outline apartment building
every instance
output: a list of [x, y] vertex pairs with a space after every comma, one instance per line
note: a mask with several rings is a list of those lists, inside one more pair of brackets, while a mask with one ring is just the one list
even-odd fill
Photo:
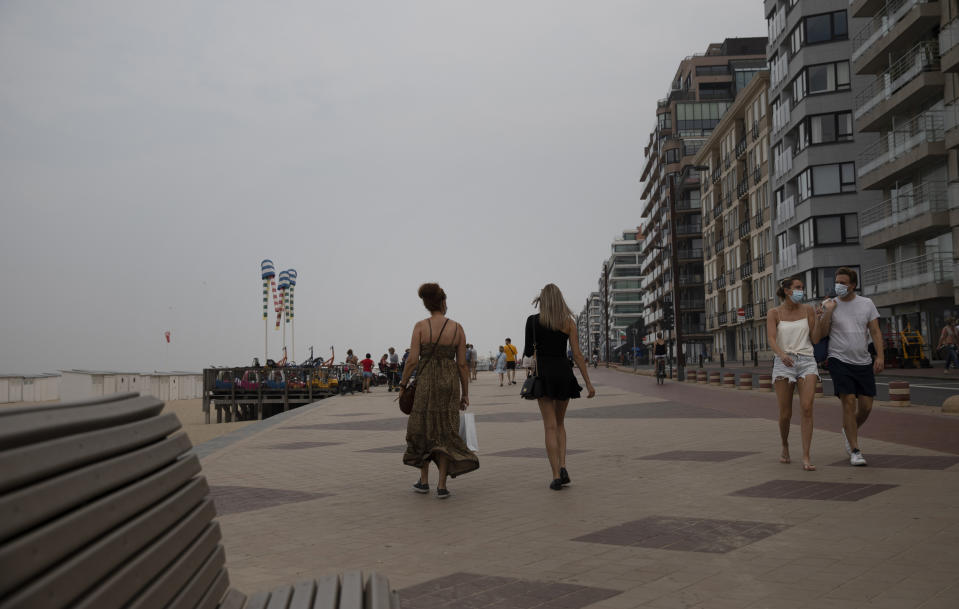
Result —
[[600, 291], [594, 291], [588, 296], [583, 309], [577, 317], [580, 348], [587, 360], [594, 349], [600, 350], [601, 345], [605, 348], [605, 343], [601, 340], [603, 335], [604, 321], [603, 317], [604, 313]]
[[[657, 102], [655, 126], [648, 138], [642, 172], [642, 211], [644, 239], [640, 264], [643, 290], [643, 311], [647, 342], [651, 342], [657, 332], [667, 330], [667, 308], [671, 309], [674, 296], [679, 298], [679, 322], [683, 337], [682, 349], [689, 358], [695, 358], [709, 349], [713, 339], [706, 326], [705, 285], [703, 266], [703, 223], [700, 198], [699, 172], [692, 170], [694, 157], [737, 95], [766, 64], [766, 38], [730, 38], [721, 43], [710, 44], [704, 54], [687, 57], [680, 62], [666, 97]], [[670, 246], [676, 249], [678, 285], [674, 285]], [[669, 224], [675, 216], [675, 227]]]
[[[856, 185], [867, 153], [875, 148], [878, 134], [855, 129], [862, 122], [853, 120], [855, 97], [874, 87], [874, 77], [856, 74], [852, 67], [852, 32], [859, 32], [870, 20], [855, 16], [854, 5], [847, 0], [764, 0], [769, 32], [770, 89], [768, 95], [772, 113], [770, 160], [772, 164], [770, 182], [776, 261], [774, 274], [777, 280], [790, 276], [803, 278], [809, 299], [828, 296], [837, 266], [849, 266], [861, 270], [877, 267], [884, 262], [883, 254], [863, 247], [860, 232], [860, 213], [881, 203], [880, 193]], [[860, 285], [867, 290], [869, 279], [861, 275]]]
[[769, 71], [762, 71], [741, 91], [695, 157], [695, 166], [704, 168], [700, 176], [703, 226], [706, 326], [712, 337], [712, 354], [724, 353], [727, 359], [751, 359], [754, 351], [762, 358], [771, 357], [766, 337], [766, 316], [769, 309], [775, 307], [768, 157], [771, 116], [768, 100]]
[[959, 141], [959, 77], [959, 24], [956, 0], [933, 1], [925, 0], [855, 0], [849, 4], [849, 12], [864, 24], [852, 32], [852, 72], [866, 80], [866, 86], [856, 93], [852, 113], [855, 131], [878, 134], [878, 140], [860, 152], [856, 167], [859, 190], [877, 194], [877, 202], [860, 212], [860, 237], [864, 246], [881, 252], [879, 263], [862, 268], [862, 293], [872, 298], [881, 311], [883, 331], [919, 330], [927, 342], [935, 342], [946, 318], [955, 312], [958, 293], [953, 280], [955, 260], [954, 233], [959, 225], [959, 188], [956, 158]]
[[[631, 328], [643, 319], [642, 285], [641, 272], [639, 261], [643, 242], [643, 238], [638, 229], [625, 230], [619, 238], [613, 240], [611, 244], [611, 255], [607, 262], [609, 277], [606, 286], [610, 322], [609, 327], [610, 351], [611, 355], [623, 346], [632, 344]], [[635, 341], [639, 343], [641, 336], [637, 336]]]

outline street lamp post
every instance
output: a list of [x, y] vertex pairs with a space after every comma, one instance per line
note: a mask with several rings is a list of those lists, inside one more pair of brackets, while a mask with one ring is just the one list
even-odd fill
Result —
[[605, 353], [606, 367], [609, 368], [610, 354], [610, 331], [609, 308], [609, 289], [608, 285], [609, 279], [609, 266], [608, 261], [604, 261], [603, 266], [603, 298], [604, 320]]

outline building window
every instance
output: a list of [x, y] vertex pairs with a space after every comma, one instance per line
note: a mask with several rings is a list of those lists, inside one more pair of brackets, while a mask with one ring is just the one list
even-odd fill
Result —
[[658, 115], [658, 123], [660, 129], [670, 129], [672, 125], [671, 116], [672, 115], [668, 112]]
[[634, 244], [618, 244], [614, 245], [614, 252], [641, 252], [641, 243], [636, 243]]
[[675, 149], [665, 150], [665, 161], [667, 164], [676, 163], [680, 162], [680, 149], [674, 148]]
[[848, 38], [847, 23], [847, 16], [845, 10], [806, 17], [804, 21], [805, 29], [805, 40], [806, 44], [815, 44]]
[[720, 76], [729, 74], [729, 66], [726, 64], [718, 65], [696, 66], [696, 76]]
[[619, 265], [624, 264], [633, 265], [637, 264], [636, 255], [616, 255], [614, 258], [614, 264]]
[[617, 279], [619, 280], [612, 280], [611, 282], [613, 290], [640, 289], [641, 287], [641, 280]]
[[824, 94], [838, 91], [849, 90], [850, 86], [850, 74], [848, 61], [815, 65], [804, 68], [792, 83], [793, 103], [797, 103], [808, 95]]
[[813, 196], [821, 196], [835, 194], [856, 192], [855, 166], [852, 162], [848, 163], [815, 166], [808, 168], [799, 174], [797, 181], [798, 199], [802, 201]]
[[641, 272], [640, 268], [636, 267], [629, 268], [623, 267], [613, 268], [613, 277], [628, 277], [641, 276]]

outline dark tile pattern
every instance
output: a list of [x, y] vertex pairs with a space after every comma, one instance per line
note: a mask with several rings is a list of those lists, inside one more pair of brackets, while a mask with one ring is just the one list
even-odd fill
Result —
[[401, 418], [392, 418], [363, 421], [346, 421], [339, 423], [333, 423], [302, 425], [293, 425], [284, 427], [283, 429], [322, 430], [377, 431], [392, 431], [405, 430], [407, 427], [408, 418], [405, 417]]
[[698, 406], [668, 401], [662, 402], [582, 408], [571, 408], [567, 413], [567, 418], [627, 419], [660, 418], [737, 418], [735, 414]]
[[227, 515], [268, 508], [286, 504], [312, 500], [333, 495], [329, 493], [313, 493], [272, 488], [231, 486], [210, 486], [210, 495], [214, 501], [218, 515]]
[[578, 541], [613, 545], [712, 553], [726, 553], [766, 538], [787, 529], [791, 525], [746, 521], [740, 521], [694, 518], [678, 518], [658, 516], [651, 516], [591, 533], [574, 539]]
[[643, 460], [689, 461], [706, 462], [723, 462], [755, 454], [757, 452], [737, 451], [670, 451], [662, 453], [640, 457]]
[[898, 485], [824, 482], [788, 480], [773, 480], [768, 482], [730, 493], [735, 496], [767, 498], [843, 501], [856, 501], [895, 487]]
[[540, 582], [506, 577], [486, 576], [468, 573], [455, 573], [406, 588], [399, 591], [404, 609], [483, 609], [487, 608], [506, 609], [578, 609], [619, 594], [621, 591], [561, 583]]
[[[866, 456], [869, 468], [888, 468], [934, 470], [943, 470], [959, 463], [959, 457], [949, 456], [919, 456], [878, 454], [870, 453]], [[849, 459], [843, 459], [828, 465], [849, 467]]]
[[[540, 447], [536, 448], [523, 448], [507, 450], [493, 453], [489, 453], [485, 456], [513, 457], [528, 458], [542, 458], [546, 456], [546, 451], [545, 447]], [[566, 454], [570, 455], [579, 453], [588, 452], [587, 450], [577, 449], [567, 449]]]
[[300, 442], [295, 442], [280, 444], [259, 446], [256, 448], [287, 450], [296, 450], [314, 448], [341, 444], [338, 442], [314, 442], [302, 441]]
[[404, 453], [407, 447], [406, 445], [394, 445], [396, 446], [391, 446], [367, 449], [359, 450], [354, 452], [384, 453], [393, 454], [400, 454]]
[[475, 417], [478, 423], [517, 423], [537, 421], [541, 421], [541, 416], [538, 411], [534, 412], [507, 412], [484, 414], [479, 414]]

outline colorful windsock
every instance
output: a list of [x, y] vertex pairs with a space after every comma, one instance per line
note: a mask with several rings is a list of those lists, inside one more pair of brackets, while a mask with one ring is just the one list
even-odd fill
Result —
[[278, 280], [279, 300], [279, 305], [276, 309], [276, 324], [275, 329], [279, 330], [283, 316], [287, 309], [288, 304], [287, 299], [287, 290], [289, 287], [289, 278], [288, 271], [280, 271]]
[[288, 299], [289, 305], [288, 307], [287, 318], [288, 323], [294, 316], [294, 290], [296, 283], [297, 273], [295, 269], [290, 269], [287, 271], [289, 280]]
[[274, 287], [273, 290], [275, 295], [275, 284], [274, 280], [275, 274], [275, 269], [271, 260], [266, 259], [261, 262], [261, 276], [263, 283], [263, 296], [262, 300], [263, 308], [263, 318], [264, 320], [268, 319], [268, 303], [271, 283]]

